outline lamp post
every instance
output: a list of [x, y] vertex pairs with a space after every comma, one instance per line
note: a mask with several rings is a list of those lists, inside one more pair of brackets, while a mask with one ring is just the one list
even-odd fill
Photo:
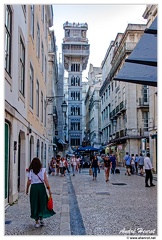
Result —
[[[62, 107], [62, 111], [64, 114], [65, 123], [64, 124], [64, 130], [66, 131], [67, 124], [66, 123], [66, 114], [68, 105], [67, 104], [65, 100], [64, 100], [61, 106]], [[65, 135], [65, 139], [63, 140], [66, 140], [66, 132]]]

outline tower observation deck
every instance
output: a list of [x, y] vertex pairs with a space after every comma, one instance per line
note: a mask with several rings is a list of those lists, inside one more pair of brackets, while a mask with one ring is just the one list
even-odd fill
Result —
[[68, 135], [69, 145], [73, 147], [80, 146], [83, 138], [82, 133], [82, 72], [86, 69], [89, 57], [90, 51], [90, 45], [88, 44], [88, 40], [86, 36], [87, 34], [88, 27], [87, 23], [71, 23], [67, 22], [63, 24], [64, 36], [62, 46], [63, 61], [64, 67], [68, 72], [68, 93], [69, 91], [68, 100]]

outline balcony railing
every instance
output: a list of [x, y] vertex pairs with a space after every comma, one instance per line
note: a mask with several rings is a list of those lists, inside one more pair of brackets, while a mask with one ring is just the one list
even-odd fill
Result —
[[110, 119], [112, 119], [117, 115], [119, 115], [122, 111], [126, 109], [126, 101], [122, 101], [111, 113], [110, 111]]
[[63, 40], [64, 44], [66, 42], [84, 42], [88, 43], [88, 38], [74, 37], [65, 37]]
[[149, 104], [149, 98], [139, 98], [139, 106], [148, 106]]
[[63, 49], [64, 56], [65, 55], [78, 55], [76, 54], [86, 56], [90, 54], [90, 51], [88, 50], [75, 50], [67, 49]]

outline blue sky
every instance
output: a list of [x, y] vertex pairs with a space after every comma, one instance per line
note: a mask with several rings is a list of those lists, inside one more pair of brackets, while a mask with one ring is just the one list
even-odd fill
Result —
[[110, 4], [65, 4], [53, 4], [54, 14], [54, 28], [56, 36], [56, 43], [58, 47], [58, 54], [61, 53], [61, 48], [62, 40], [64, 36], [63, 24], [67, 21], [72, 22], [83, 23], [87, 22], [88, 26], [87, 37], [89, 41], [90, 47], [90, 53], [89, 60], [87, 65], [87, 69], [83, 73], [83, 77], [86, 77], [88, 74], [89, 64], [92, 63], [96, 67], [100, 67], [102, 61], [105, 55], [111, 41], [115, 39], [116, 35], [120, 32], [124, 32], [128, 24], [128, 23], [135, 24], [145, 24], [146, 20], [142, 16], [146, 8], [145, 4]]

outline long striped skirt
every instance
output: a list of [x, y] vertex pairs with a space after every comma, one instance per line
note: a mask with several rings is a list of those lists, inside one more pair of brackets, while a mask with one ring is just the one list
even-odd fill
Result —
[[47, 208], [48, 197], [44, 183], [39, 183], [37, 184], [31, 184], [30, 193], [30, 201], [31, 215], [30, 217], [36, 220], [38, 220], [40, 218], [47, 218], [52, 216], [56, 213], [52, 210], [50, 212]]

